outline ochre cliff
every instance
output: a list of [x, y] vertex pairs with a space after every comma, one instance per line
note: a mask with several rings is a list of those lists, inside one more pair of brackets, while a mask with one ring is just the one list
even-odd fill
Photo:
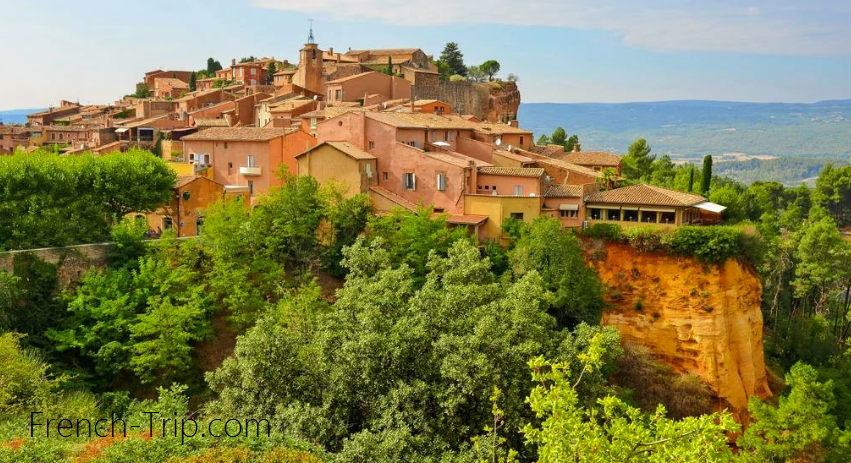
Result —
[[722, 265], [705, 265], [692, 258], [684, 258], [656, 253], [640, 253], [629, 245], [605, 244], [605, 253], [596, 252], [590, 263], [598, 272], [606, 288], [606, 299], [610, 303], [603, 316], [603, 324], [617, 327], [624, 340], [647, 346], [659, 358], [669, 364], [677, 371], [694, 373], [704, 379], [718, 396], [720, 407], [730, 406], [740, 418], [746, 413], [748, 397], [752, 395], [763, 397], [770, 396], [763, 353], [762, 315], [760, 307], [761, 284], [753, 270], [731, 259]]
[[499, 88], [491, 88], [488, 94], [486, 107], [484, 104], [484, 120], [499, 122], [503, 122], [516, 119], [521, 100], [520, 91], [515, 82], [504, 81], [499, 83]]

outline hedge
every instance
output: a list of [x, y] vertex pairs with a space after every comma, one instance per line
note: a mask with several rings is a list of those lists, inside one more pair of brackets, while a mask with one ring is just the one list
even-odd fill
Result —
[[702, 262], [721, 263], [731, 258], [743, 258], [754, 263], [758, 259], [762, 241], [756, 233], [741, 226], [685, 226], [673, 229], [661, 229], [651, 226], [642, 226], [622, 228], [616, 224], [596, 224], [581, 232], [584, 236], [628, 243], [640, 252], [662, 251], [677, 255], [694, 257]]

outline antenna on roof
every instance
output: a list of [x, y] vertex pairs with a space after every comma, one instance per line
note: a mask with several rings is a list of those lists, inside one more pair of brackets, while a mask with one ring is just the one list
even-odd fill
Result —
[[313, 19], [309, 19], [310, 26], [309, 30], [309, 34], [307, 43], [309, 44], [313, 44], [314, 42], [314, 36], [312, 28], [312, 25], [314, 20]]

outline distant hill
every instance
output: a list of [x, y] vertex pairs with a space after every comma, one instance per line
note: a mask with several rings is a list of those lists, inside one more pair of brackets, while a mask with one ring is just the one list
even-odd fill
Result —
[[21, 124], [26, 123], [27, 119], [26, 115], [44, 110], [48, 108], [35, 108], [33, 109], [24, 109], [6, 110], [0, 111], [0, 120], [5, 124]]
[[745, 153], [736, 158], [744, 161], [753, 156], [774, 157], [848, 159], [851, 154], [851, 99], [807, 104], [719, 102], [715, 101], [675, 101], [611, 104], [591, 103], [581, 104], [523, 103], [520, 108], [518, 117], [522, 127], [532, 130], [535, 134], [550, 133], [558, 126], [562, 126], [570, 133], [579, 135], [583, 150], [601, 150], [623, 153], [633, 140], [645, 137], [656, 153], [667, 154], [680, 161], [695, 159], [706, 154]]

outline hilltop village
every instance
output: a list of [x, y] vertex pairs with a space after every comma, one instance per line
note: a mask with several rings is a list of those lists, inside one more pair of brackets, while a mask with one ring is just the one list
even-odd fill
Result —
[[281, 182], [277, 174], [283, 166], [292, 174], [312, 176], [321, 182], [343, 182], [350, 194], [367, 193], [378, 212], [400, 207], [411, 211], [422, 205], [447, 214], [450, 225], [464, 227], [481, 239], [501, 239], [506, 218], [529, 221], [544, 215], [558, 218], [564, 227], [579, 227], [601, 222], [666, 226], [717, 223], [724, 208], [701, 196], [648, 185], [618, 186], [621, 158], [611, 153], [582, 151], [578, 143], [570, 153], [561, 145], [536, 146], [533, 133], [520, 127], [516, 117], [521, 97], [514, 81], [495, 80], [481, 84], [445, 81], [431, 58], [420, 49], [322, 50], [311, 38], [300, 51], [297, 65], [271, 58], [240, 60], [201, 79], [192, 71], [158, 69], [145, 73], [136, 93], [112, 104], [84, 106], [68, 101], [28, 117], [27, 126], [0, 126], [0, 154], [50, 147], [64, 155], [86, 152], [103, 153], [136, 148], [151, 150], [164, 158], [180, 176], [172, 203], [146, 216], [153, 234], [176, 226], [178, 236], [195, 236], [203, 222], [203, 209], [225, 195], [246, 196], [252, 203]]

